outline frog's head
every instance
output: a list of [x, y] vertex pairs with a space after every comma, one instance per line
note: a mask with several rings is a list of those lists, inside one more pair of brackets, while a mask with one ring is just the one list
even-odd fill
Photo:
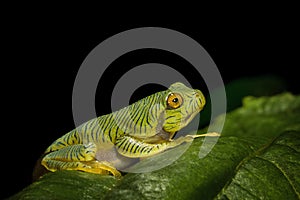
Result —
[[206, 102], [204, 96], [200, 90], [190, 88], [181, 83], [178, 82], [171, 85], [167, 91], [164, 99], [165, 111], [163, 129], [166, 132], [173, 133], [181, 129], [190, 123], [195, 116], [202, 110]]

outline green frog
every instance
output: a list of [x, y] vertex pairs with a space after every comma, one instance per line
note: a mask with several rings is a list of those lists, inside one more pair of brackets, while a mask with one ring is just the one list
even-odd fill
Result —
[[173, 148], [185, 142], [192, 142], [194, 138], [205, 136], [212, 134], [192, 135], [188, 135], [173, 139], [176, 133], [191, 122], [194, 117], [202, 110], [206, 102], [203, 94], [200, 90], [190, 88], [178, 82], [171, 85], [167, 90], [158, 92], [142, 99], [124, 108], [109, 114], [98, 117], [88, 121], [56, 140], [47, 148], [43, 157], [41, 163], [48, 171], [65, 170], [77, 170], [99, 174], [111, 174], [117, 177], [121, 177], [120, 169], [124, 168], [130, 164], [132, 160], [141, 159], [158, 154], [168, 149]]

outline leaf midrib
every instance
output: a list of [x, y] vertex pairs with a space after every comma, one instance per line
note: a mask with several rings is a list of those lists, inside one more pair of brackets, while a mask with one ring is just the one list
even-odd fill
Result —
[[258, 156], [256, 158], [263, 160], [271, 164], [277, 168], [286, 179], [294, 191], [297, 195], [300, 200], [300, 195], [297, 191], [294, 185], [288, 176], [284, 171], [284, 170], [279, 167], [278, 165], [271, 161], [262, 157]]
[[[262, 145], [262, 147], [253, 152], [248, 154], [248, 156], [247, 156], [239, 162], [234, 171], [234, 172], [230, 178], [224, 186], [220, 191], [221, 192], [218, 192], [216, 197], [215, 198], [223, 191], [225, 191], [232, 182], [234, 177], [235, 177], [238, 172], [243, 165], [243, 164], [252, 159], [256, 157], [266, 151], [269, 147], [273, 145], [276, 140], [281, 136], [279, 135], [277, 136], [271, 140], [272, 141], [264, 145]], [[250, 146], [252, 145], [251, 143]], [[239, 137], [238, 139], [240, 139]]]

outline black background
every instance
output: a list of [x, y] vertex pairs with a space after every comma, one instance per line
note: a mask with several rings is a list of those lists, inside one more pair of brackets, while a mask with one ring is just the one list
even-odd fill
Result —
[[[2, 120], [2, 132], [4, 136], [2, 139], [1, 160], [2, 173], [6, 175], [2, 182], [5, 186], [4, 196], [8, 196], [20, 190], [30, 183], [32, 171], [36, 161], [42, 153], [55, 139], [74, 128], [72, 112], [72, 91], [77, 72], [81, 64], [90, 51], [106, 38], [123, 31], [133, 28], [148, 26], [164, 27], [179, 31], [191, 37], [203, 46], [210, 55], [218, 67], [225, 83], [237, 78], [269, 74], [279, 75], [287, 80], [289, 84], [289, 90], [295, 93], [299, 93], [299, 74], [297, 70], [299, 66], [298, 56], [299, 50], [297, 24], [292, 16], [284, 18], [267, 16], [266, 18], [250, 19], [237, 17], [207, 23], [206, 19], [158, 22], [137, 22], [123, 23], [119, 22], [103, 23], [103, 18], [89, 23], [83, 20], [73, 20], [69, 18], [49, 18], [37, 16], [28, 17], [23, 16], [14, 20], [7, 22], [7, 27], [3, 30], [4, 48], [2, 67]], [[97, 113], [101, 114], [110, 112], [109, 105], [110, 93], [118, 73], [121, 74], [131, 67], [144, 63], [153, 62], [158, 62], [172, 66], [188, 65], [184, 60], [168, 53], [151, 50], [130, 53], [126, 58], [121, 58], [114, 63], [100, 82], [96, 98]], [[153, 93], [156, 89], [149, 88], [139, 91], [133, 99]], [[190, 80], [197, 86], [196, 81], [190, 73]]]

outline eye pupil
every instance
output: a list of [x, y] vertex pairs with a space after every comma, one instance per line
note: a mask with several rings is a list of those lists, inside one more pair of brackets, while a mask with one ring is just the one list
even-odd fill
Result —
[[174, 98], [172, 101], [172, 102], [177, 103], [178, 102], [178, 98]]

